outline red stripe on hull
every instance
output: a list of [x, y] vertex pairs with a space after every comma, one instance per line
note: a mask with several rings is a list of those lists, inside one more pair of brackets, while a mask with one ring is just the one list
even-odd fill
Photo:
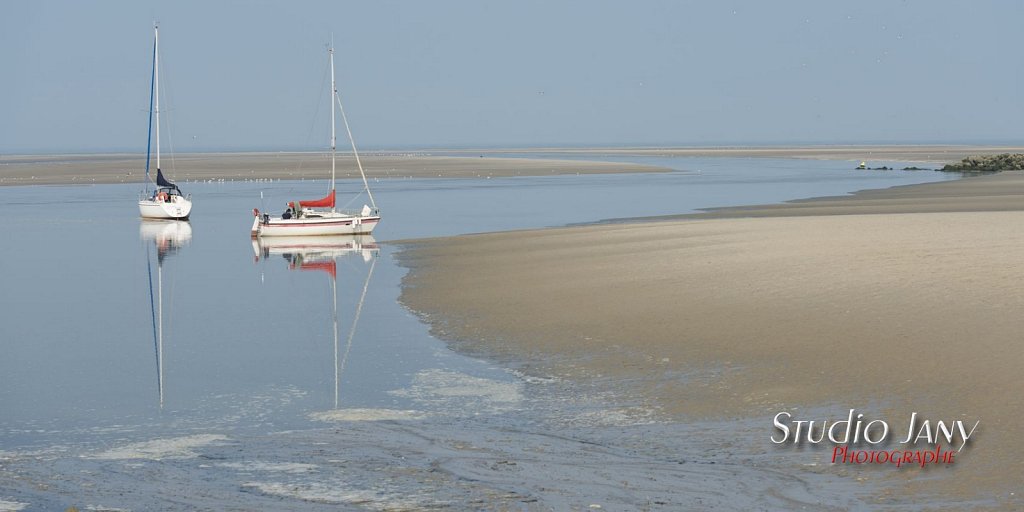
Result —
[[297, 228], [314, 227], [337, 226], [347, 226], [352, 224], [352, 221], [347, 221], [345, 222], [326, 222], [314, 223], [292, 224], [281, 224], [271, 223], [261, 224], [264, 226], [279, 228]]
[[[304, 223], [276, 223], [272, 222], [266, 223], [261, 223], [262, 226], [268, 226], [280, 228], [316, 227], [341, 225], [344, 226], [352, 225], [353, 221], [350, 220], [346, 221], [341, 221], [337, 222], [333, 221], [326, 222]], [[363, 224], [373, 224], [378, 223], [380, 219], [376, 218], [377, 219], [367, 219], [360, 222]]]

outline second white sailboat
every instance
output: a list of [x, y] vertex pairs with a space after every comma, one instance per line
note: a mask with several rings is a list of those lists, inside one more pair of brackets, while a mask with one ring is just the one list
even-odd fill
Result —
[[[145, 190], [139, 200], [138, 205], [141, 217], [145, 219], [188, 220], [192, 209], [191, 196], [184, 196], [179, 187], [165, 178], [160, 167], [160, 119], [159, 58], [159, 31], [158, 26], [154, 25], [153, 63], [151, 77], [150, 118], [149, 122], [145, 174]], [[156, 187], [151, 194], [149, 190], [150, 180], [150, 146], [155, 139], [156, 145]], [[153, 138], [153, 131], [154, 126], [156, 132]], [[155, 114], [155, 124], [152, 122]]]
[[[289, 202], [286, 211], [280, 216], [276, 217], [260, 213], [259, 209], [253, 209], [254, 219], [251, 231], [251, 238], [278, 236], [335, 235], [349, 235], [370, 234], [379, 222], [381, 218], [368, 184], [336, 85], [334, 67], [334, 50], [333, 45], [328, 48], [331, 76], [331, 129], [330, 140], [331, 162], [331, 182], [327, 196], [321, 199]], [[344, 210], [336, 208], [336, 162], [335, 107], [340, 111], [352, 149], [370, 204], [356, 210]]]

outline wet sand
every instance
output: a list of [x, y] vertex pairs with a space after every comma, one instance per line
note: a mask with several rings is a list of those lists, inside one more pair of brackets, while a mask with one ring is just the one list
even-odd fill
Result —
[[[407, 243], [400, 260], [412, 269], [400, 299], [460, 350], [525, 364], [531, 371], [586, 382], [598, 381], [642, 398], [670, 420], [687, 424], [734, 419], [763, 423], [763, 432], [736, 442], [752, 453], [777, 454], [780, 472], [848, 475], [872, 489], [898, 478], [911, 504], [927, 497], [955, 508], [975, 507], [1020, 508], [1021, 439], [1018, 433], [1024, 410], [1020, 368], [1024, 365], [1024, 291], [1019, 284], [1024, 271], [1024, 172], [1007, 173], [759, 208], [719, 210], [696, 218], [466, 236]], [[794, 466], [790, 452], [769, 442], [774, 414], [788, 410], [797, 419], [844, 419], [849, 407], [891, 423], [895, 442], [905, 439], [911, 412], [932, 420], [982, 422], [953, 467], [928, 469], [829, 465], [831, 450], [806, 453], [802, 458], [817, 469]]]
[[774, 204], [707, 209], [702, 213], [644, 219], [651, 220], [778, 217], [818, 216], [869, 214], [1020, 211], [1024, 210], [1024, 176], [1019, 172], [1005, 172], [997, 174], [968, 175], [962, 180], [890, 187], [886, 189], [862, 190], [849, 195], [803, 199]]
[[18, 497], [0, 501], [1, 510], [65, 510], [76, 504], [84, 510], [290, 510], [302, 511], [371, 510], [401, 511], [426, 510], [562, 511], [593, 510], [638, 511], [661, 510], [821, 510], [825, 504], [853, 508], [858, 501], [828, 494], [835, 483], [822, 475], [804, 479], [725, 462], [704, 447], [681, 455], [677, 441], [682, 432], [664, 424], [626, 429], [604, 428], [597, 435], [553, 426], [543, 429], [485, 415], [472, 421], [453, 419], [414, 421], [346, 421], [329, 428], [280, 432], [267, 436], [252, 436], [240, 429], [224, 434], [180, 435], [73, 451], [65, 447], [3, 457], [4, 492]]
[[[475, 156], [437, 156], [422, 154], [369, 154], [359, 156], [368, 178], [424, 178], [428, 177], [469, 178], [637, 172], [665, 172], [666, 168], [639, 164], [547, 159], [502, 158]], [[276, 179], [290, 180], [323, 179], [330, 174], [330, 153], [281, 153], [213, 153], [176, 155], [173, 160], [165, 156], [161, 163], [164, 174], [173, 181], [183, 183], [190, 181]], [[139, 182], [144, 174], [145, 158], [134, 154], [101, 154], [95, 155], [40, 155], [0, 156], [0, 185], [30, 185], [132, 183]], [[360, 177], [354, 157], [339, 154], [336, 166], [338, 179]]]

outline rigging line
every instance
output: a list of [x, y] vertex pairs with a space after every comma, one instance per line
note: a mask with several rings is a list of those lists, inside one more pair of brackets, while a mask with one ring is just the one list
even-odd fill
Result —
[[171, 114], [172, 109], [168, 107], [171, 103], [170, 98], [172, 96], [166, 68], [167, 67], [166, 58], [162, 58], [158, 60], [161, 71], [160, 75], [164, 83], [160, 90], [160, 94], [165, 106], [161, 112], [165, 116], [164, 125], [168, 140], [168, 148], [171, 164], [171, 176], [176, 175], [175, 155], [173, 137]]
[[[322, 99], [329, 68], [325, 66], [320, 83], [321, 85], [316, 102], [314, 114], [310, 125], [304, 145], [308, 147], [311, 146], [312, 135], [316, 126], [320, 111], [322, 107]], [[301, 171], [303, 165], [308, 158], [304, 151], [299, 161], [296, 171]]]
[[[151, 316], [153, 336], [154, 346], [156, 357], [156, 362], [159, 370], [160, 361], [158, 341], [157, 338], [157, 328], [156, 313], [153, 289], [150, 250], [148, 242], [146, 245], [147, 271], [149, 283], [149, 294], [151, 306]], [[158, 388], [160, 383], [158, 374]]]
[[340, 367], [339, 374], [344, 371], [352, 344], [353, 339], [358, 321], [361, 313], [368, 287], [377, 259], [375, 257], [371, 263], [357, 307], [347, 339], [346, 343], [346, 347]]
[[[169, 325], [167, 330], [169, 335], [174, 332], [173, 329], [174, 322], [172, 320], [172, 316], [174, 312], [174, 302], [176, 283], [177, 281], [175, 277], [170, 278], [170, 288], [169, 295], [170, 295], [168, 307], [167, 322]], [[183, 222], [181, 221], [173, 221], [176, 222]]]
[[335, 92], [335, 97], [342, 116], [343, 121], [350, 141], [354, 156], [363, 181], [365, 190], [370, 200], [371, 206], [375, 209], [377, 208], [371, 192], [370, 192], [366, 176], [360, 160], [350, 128], [339, 93]]
[[345, 209], [349, 207], [352, 203], [362, 195], [362, 191], [359, 192], [361, 193], [358, 193], [354, 196], [349, 199], [350, 200], [343, 205], [342, 205], [341, 209]]

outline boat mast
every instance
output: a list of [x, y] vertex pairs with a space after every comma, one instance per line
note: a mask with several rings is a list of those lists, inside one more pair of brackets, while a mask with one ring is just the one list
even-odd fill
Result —
[[[330, 140], [332, 164], [331, 192], [335, 191], [336, 142], [335, 123], [335, 112], [333, 108], [333, 104], [337, 95], [337, 91], [335, 79], [334, 60], [333, 35], [329, 51], [331, 74], [331, 87], [332, 91], [331, 100], [331, 136]], [[332, 212], [335, 211], [335, 207], [332, 203]]]
[[151, 73], [151, 93], [149, 111], [149, 119], [147, 128], [147, 151], [145, 173], [145, 181], [144, 186], [146, 195], [148, 195], [148, 188], [150, 177], [150, 163], [152, 138], [153, 107], [154, 103], [156, 78], [157, 50], [157, 26], [154, 22], [153, 66]]
[[158, 26], [154, 24], [154, 67], [153, 72], [154, 110], [156, 118], [156, 166], [159, 173], [160, 170], [160, 120], [159, 97], [159, 75], [158, 52]]

